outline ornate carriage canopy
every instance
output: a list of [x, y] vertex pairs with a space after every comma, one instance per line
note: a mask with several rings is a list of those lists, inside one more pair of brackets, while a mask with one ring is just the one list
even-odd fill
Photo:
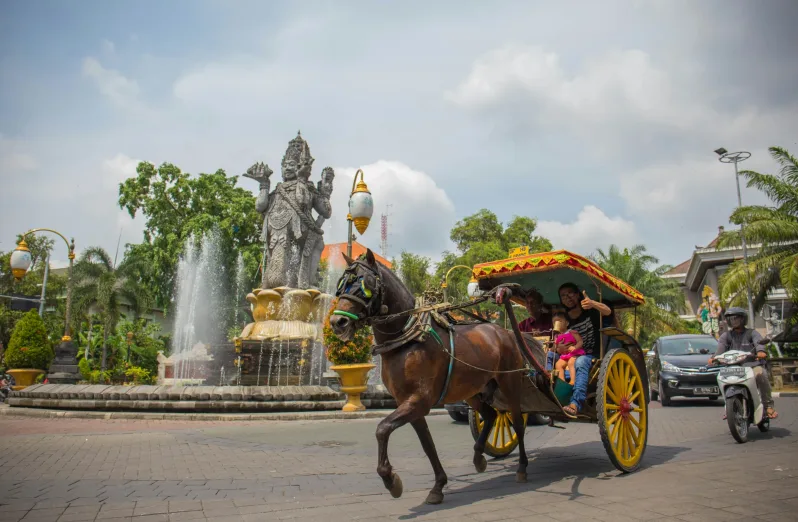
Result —
[[[616, 308], [622, 308], [636, 306], [644, 303], [645, 299], [642, 293], [603, 269], [588, 259], [565, 250], [525, 255], [474, 265], [472, 275], [482, 291], [489, 290], [502, 283], [518, 283], [525, 290], [535, 288], [543, 297], [547, 304], [559, 304], [558, 288], [564, 283], [570, 282], [575, 284], [592, 299], [609, 304]], [[599, 287], [602, 293], [599, 297]]]

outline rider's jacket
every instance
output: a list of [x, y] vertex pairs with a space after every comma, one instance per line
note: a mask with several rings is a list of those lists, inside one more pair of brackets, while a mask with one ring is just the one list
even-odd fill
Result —
[[[718, 341], [718, 347], [715, 353], [715, 357], [727, 351], [736, 350], [749, 352], [756, 355], [757, 351], [765, 351], [764, 347], [757, 344], [762, 338], [756, 330], [746, 328], [739, 330], [729, 330], [722, 334]], [[765, 365], [765, 360], [761, 359], [743, 363], [744, 366], [752, 367]]]

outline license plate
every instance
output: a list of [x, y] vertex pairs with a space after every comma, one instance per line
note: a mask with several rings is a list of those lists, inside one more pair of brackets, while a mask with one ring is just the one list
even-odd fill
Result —
[[716, 387], [700, 387], [694, 389], [694, 393], [697, 395], [718, 395], [720, 390]]
[[730, 367], [726, 367], [722, 368], [719, 372], [721, 376], [745, 376], [745, 368], [738, 366], [732, 366]]

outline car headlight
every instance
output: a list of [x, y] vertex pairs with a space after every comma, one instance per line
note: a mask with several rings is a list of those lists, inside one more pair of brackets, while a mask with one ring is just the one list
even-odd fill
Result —
[[662, 363], [662, 369], [663, 371], [676, 372], [680, 372], [680, 368], [668, 362], [664, 361]]

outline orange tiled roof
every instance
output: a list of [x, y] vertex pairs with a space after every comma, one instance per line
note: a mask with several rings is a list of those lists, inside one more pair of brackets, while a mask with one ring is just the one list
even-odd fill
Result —
[[[336, 243], [334, 244], [326, 244], [321, 255], [321, 260], [326, 260], [334, 266], [341, 268], [344, 267], [345, 262], [340, 253], [345, 253], [347, 245], [346, 243]], [[356, 258], [365, 253], [368, 248], [356, 241], [354, 241], [352, 247], [352, 257]], [[372, 250], [376, 260], [391, 270], [392, 267], [392, 263], [377, 253]], [[331, 261], [328, 259], [332, 251], [334, 254]]]

